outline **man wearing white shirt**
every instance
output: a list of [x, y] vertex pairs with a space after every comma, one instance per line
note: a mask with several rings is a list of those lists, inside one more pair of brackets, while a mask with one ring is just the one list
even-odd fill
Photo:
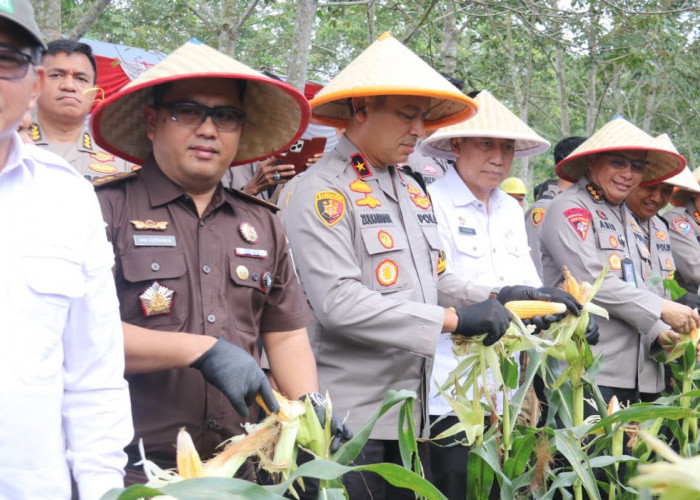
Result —
[[[530, 256], [522, 209], [516, 200], [497, 187], [508, 175], [514, 158], [533, 155], [545, 151], [550, 144], [532, 130], [487, 91], [483, 91], [473, 96], [480, 109], [477, 116], [471, 120], [440, 129], [420, 146], [424, 154], [456, 160], [455, 168], [448, 169], [446, 175], [428, 186], [438, 225], [438, 229], [450, 271], [475, 283], [499, 289], [516, 285], [525, 285], [537, 288], [542, 285]], [[449, 498], [466, 498], [466, 477], [468, 448], [462, 446], [444, 447], [432, 446], [431, 451], [431, 466], [436, 486]], [[457, 364], [449, 334], [442, 334], [437, 346], [432, 379], [442, 384]], [[436, 384], [431, 384], [430, 404], [431, 421], [451, 411], [451, 406], [437, 393]], [[457, 422], [457, 417], [452, 415], [442, 419], [430, 432], [434, 437]], [[489, 391], [494, 394], [498, 389], [491, 373], [487, 371]], [[503, 410], [501, 397], [495, 397], [496, 409], [500, 414]]]
[[43, 45], [28, 0], [6, 0], [0, 4], [0, 228], [5, 244], [0, 246], [0, 319], [3, 347], [0, 351], [0, 398], [4, 405], [0, 417], [0, 498], [23, 499], [38, 498], [71, 499], [71, 474], [79, 490], [72, 495], [81, 499], [97, 499], [113, 487], [121, 487], [126, 456], [122, 450], [133, 434], [127, 385], [124, 379], [124, 351], [116, 294], [112, 274], [113, 256], [106, 237], [97, 199], [91, 186], [57, 156], [21, 142], [16, 129], [24, 113], [34, 106], [44, 79], [44, 69], [37, 65]]

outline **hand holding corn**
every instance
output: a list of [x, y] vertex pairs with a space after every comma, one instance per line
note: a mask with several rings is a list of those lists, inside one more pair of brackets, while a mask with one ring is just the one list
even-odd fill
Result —
[[503, 305], [493, 298], [483, 302], [467, 306], [460, 307], [455, 309], [458, 319], [457, 327], [453, 333], [467, 337], [471, 337], [484, 334], [487, 334], [482, 343], [487, 346], [492, 345], [498, 341], [505, 333], [510, 323], [510, 315]]

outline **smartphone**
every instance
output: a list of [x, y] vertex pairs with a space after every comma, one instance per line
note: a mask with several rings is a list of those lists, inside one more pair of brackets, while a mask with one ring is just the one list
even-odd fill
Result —
[[316, 137], [309, 139], [300, 139], [287, 150], [286, 154], [278, 157], [279, 164], [293, 164], [295, 169], [295, 175], [301, 173], [307, 169], [306, 163], [308, 159], [319, 153], [323, 153], [326, 142], [326, 137]]

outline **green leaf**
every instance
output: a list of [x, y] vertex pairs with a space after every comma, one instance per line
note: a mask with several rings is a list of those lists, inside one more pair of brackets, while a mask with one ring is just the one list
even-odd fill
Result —
[[596, 499], [600, 499], [594, 476], [588, 462], [588, 457], [582, 449], [578, 440], [576, 440], [568, 429], [562, 429], [560, 430], [555, 430], [555, 444], [558, 450], [566, 458], [591, 498]]
[[359, 454], [366, 443], [377, 420], [393, 406], [406, 400], [415, 400], [416, 396], [416, 392], [405, 390], [395, 391], [391, 389], [385, 396], [380, 409], [361, 429], [357, 431], [351, 440], [343, 444], [333, 456], [332, 459], [336, 462], [340, 464], [346, 465], [352, 462]]
[[590, 427], [591, 432], [599, 429], [621, 423], [636, 422], [642, 422], [659, 418], [671, 419], [676, 420], [684, 418], [696, 418], [700, 417], [700, 412], [691, 409], [687, 409], [671, 406], [665, 406], [649, 403], [636, 403], [627, 408], [614, 413], [602, 419]]
[[503, 466], [503, 472], [509, 479], [514, 479], [521, 475], [528, 463], [533, 450], [536, 439], [536, 429], [528, 427], [522, 427], [524, 433], [517, 433], [513, 438], [512, 452], [510, 456]]
[[473, 498], [488, 498], [494, 478], [494, 473], [492, 468], [478, 454], [470, 453], [467, 464], [467, 480], [466, 491], [470, 493]]
[[518, 382], [519, 374], [518, 365], [509, 357], [503, 358], [502, 357], [503, 361], [501, 364], [501, 371], [505, 386], [510, 389], [514, 389], [518, 386]]
[[672, 278], [667, 278], [663, 280], [664, 288], [670, 292], [672, 300], [675, 301], [679, 298], [688, 293], [684, 288], [680, 286], [676, 280]]
[[146, 497], [156, 496], [162, 494], [159, 490], [141, 485], [134, 485], [124, 489], [119, 489], [115, 488], [110, 490], [102, 496], [101, 500], [134, 500]]

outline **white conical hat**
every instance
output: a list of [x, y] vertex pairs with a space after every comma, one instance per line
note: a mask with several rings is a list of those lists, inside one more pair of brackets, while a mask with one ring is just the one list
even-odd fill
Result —
[[615, 117], [596, 132], [570, 154], [556, 165], [555, 171], [558, 176], [567, 181], [574, 182], [586, 174], [589, 157], [595, 154], [625, 150], [641, 150], [647, 152], [647, 165], [640, 185], [644, 186], [660, 182], [682, 171], [686, 164], [685, 158], [678, 153], [673, 146], [664, 141], [658, 141], [622, 117]]
[[91, 119], [95, 142], [109, 152], [135, 163], [140, 163], [151, 154], [152, 145], [146, 134], [146, 128], [142, 112], [145, 106], [153, 103], [153, 87], [160, 84], [187, 79], [203, 79], [202, 87], [206, 88], [205, 79], [210, 78], [227, 78], [246, 81], [246, 89], [242, 100], [247, 119], [233, 164], [247, 163], [264, 158], [286, 149], [298, 139], [307, 127], [310, 116], [310, 109], [304, 96], [291, 86], [268, 77], [216, 50], [200, 43], [188, 42], [142, 74], [98, 106]]
[[425, 117], [425, 127], [429, 129], [436, 128], [468, 119], [476, 113], [477, 108], [473, 101], [459, 90], [418, 56], [388, 33], [384, 33], [379, 38], [352, 61], [310, 101], [314, 122], [345, 129], [350, 115], [349, 100], [354, 97], [389, 95], [399, 95], [422, 96], [431, 98], [430, 110]]
[[452, 152], [449, 139], [467, 137], [489, 137], [515, 140], [515, 157], [526, 157], [542, 153], [550, 147], [550, 143], [539, 135], [491, 94], [487, 90], [483, 90], [474, 98], [479, 110], [477, 116], [469, 120], [439, 129], [431, 136], [422, 142], [420, 148], [424, 155], [442, 158], [454, 159], [456, 155]]

